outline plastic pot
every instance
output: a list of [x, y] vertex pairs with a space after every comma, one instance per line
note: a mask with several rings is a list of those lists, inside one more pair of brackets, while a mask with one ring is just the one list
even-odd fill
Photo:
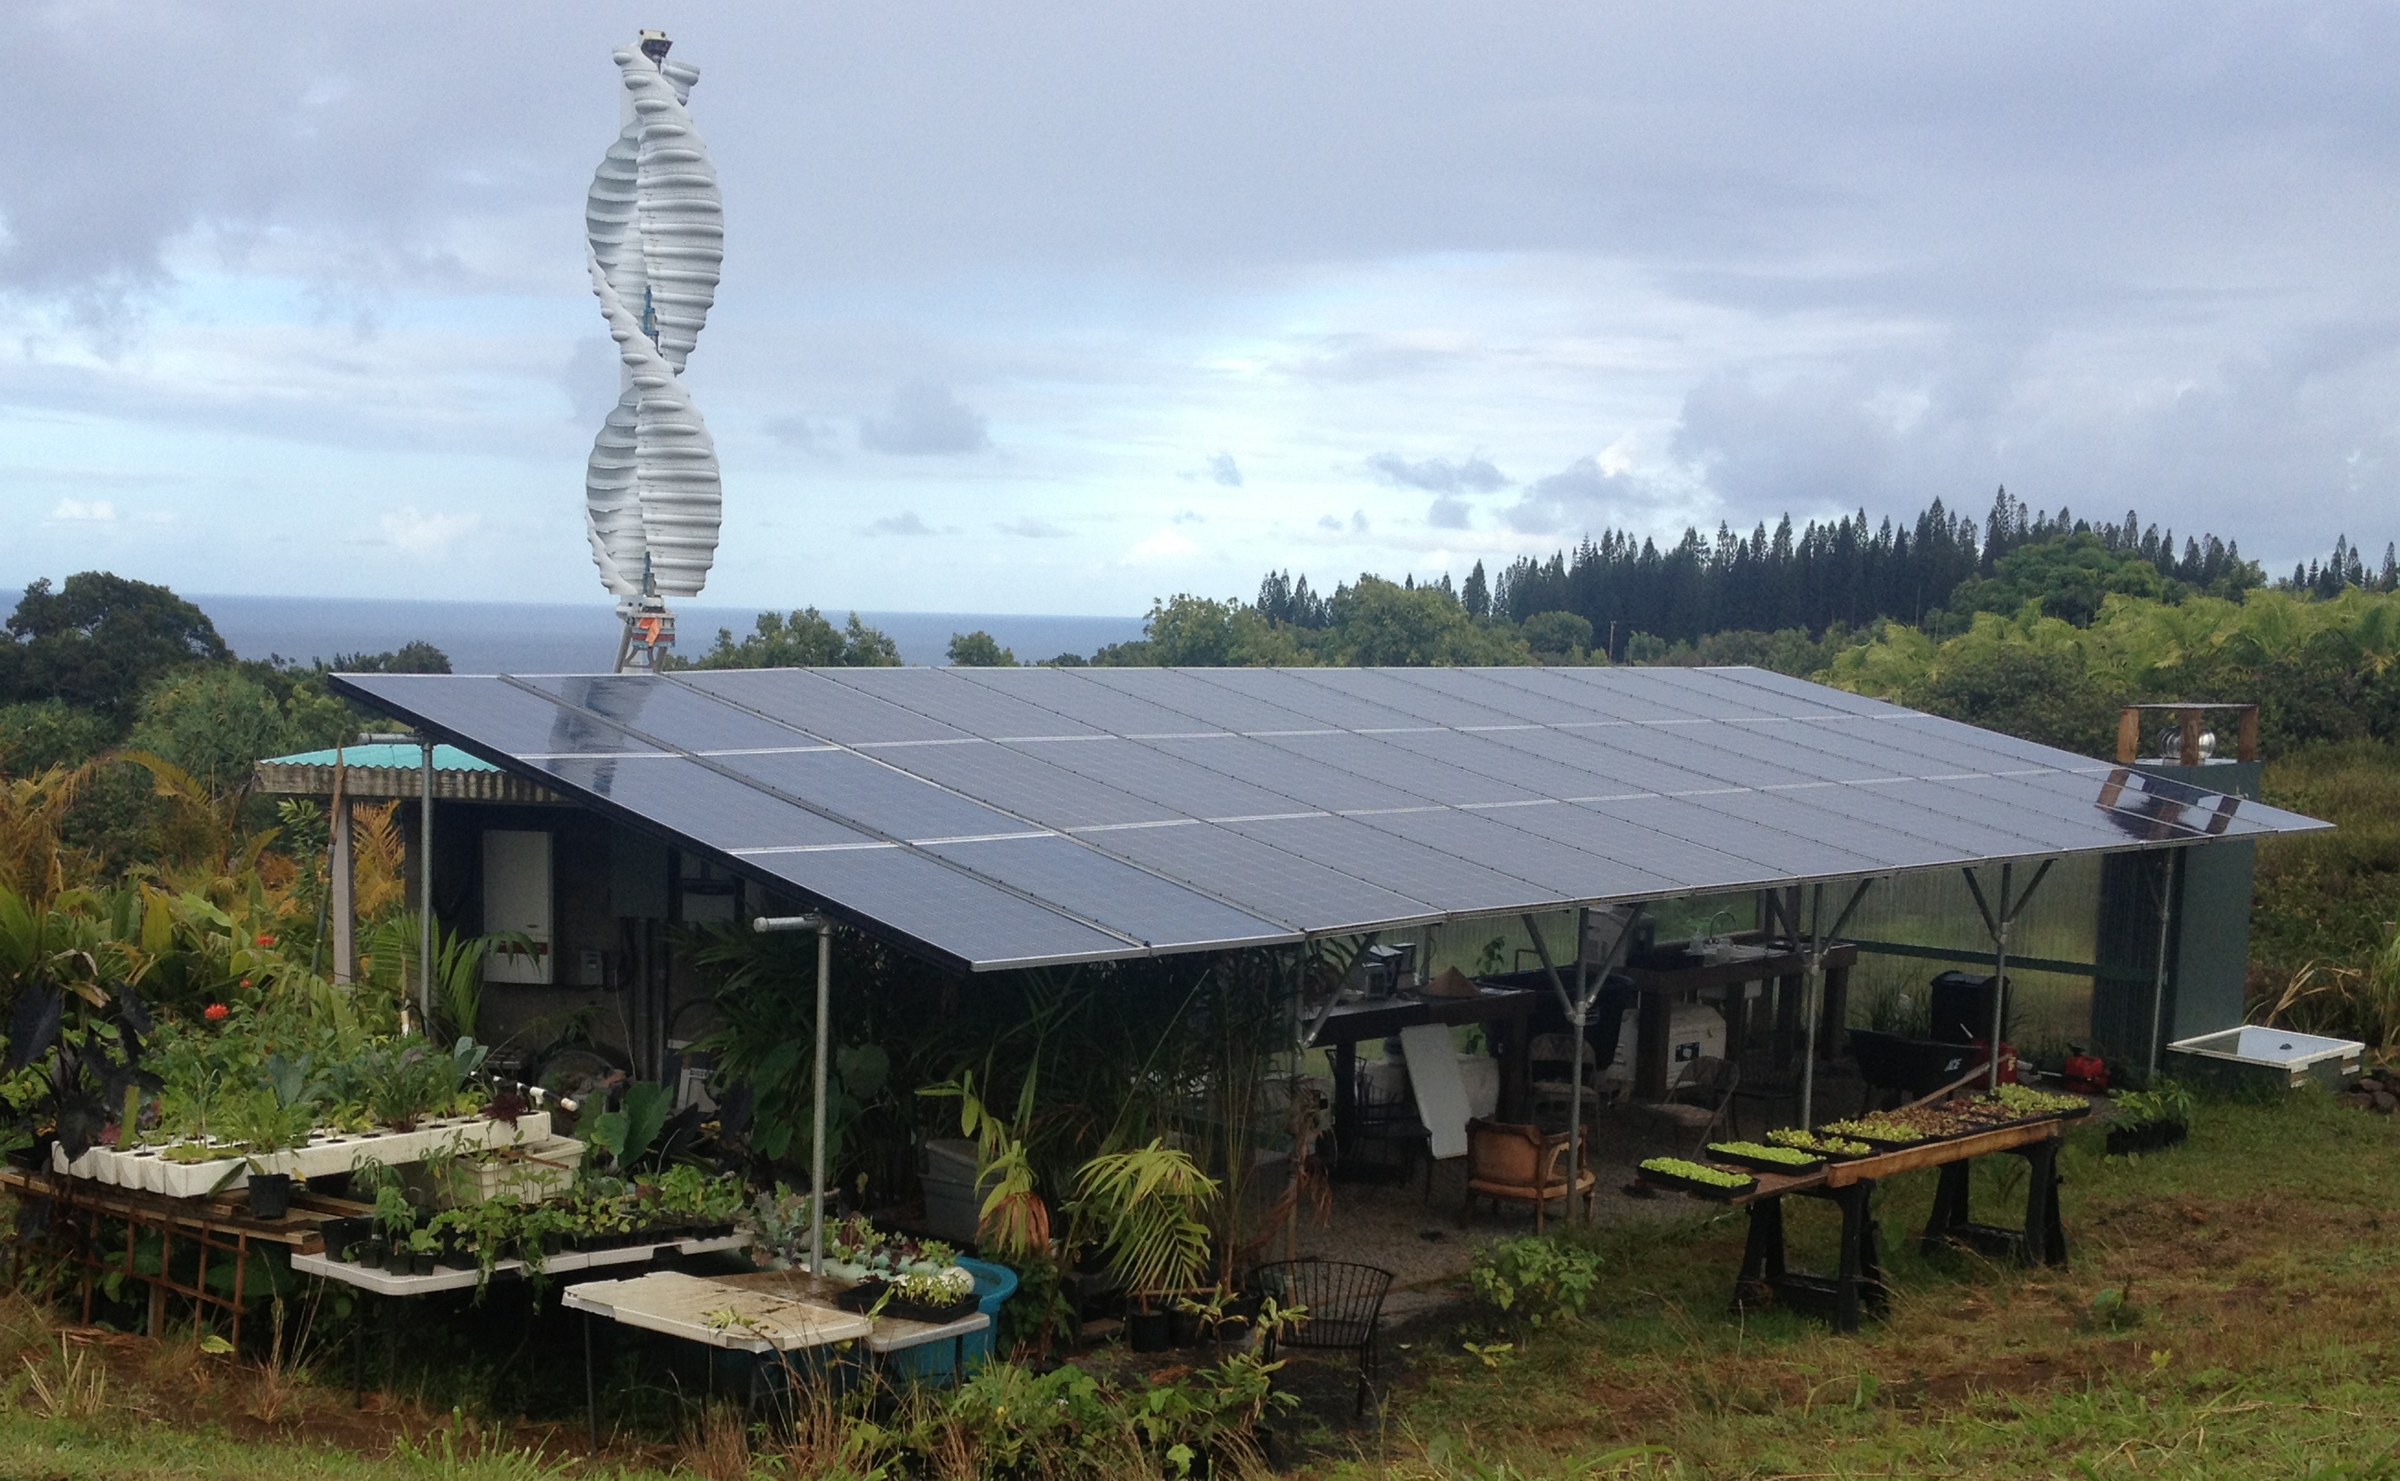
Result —
[[383, 1266], [390, 1275], [406, 1275], [412, 1272], [411, 1254], [404, 1245], [389, 1247]]
[[434, 1251], [413, 1251], [410, 1255], [411, 1273], [418, 1276], [434, 1275], [438, 1257]]
[[1188, 1348], [1198, 1345], [1204, 1338], [1204, 1318], [1201, 1312], [1178, 1309], [1170, 1313], [1170, 1343], [1177, 1348]]
[[1137, 1353], [1159, 1353], [1169, 1350], [1172, 1334], [1172, 1318], [1169, 1312], [1148, 1312], [1136, 1310], [1127, 1312], [1125, 1323], [1130, 1349]]
[[288, 1215], [292, 1181], [290, 1174], [271, 1174], [255, 1173], [248, 1179], [248, 1198], [251, 1214], [261, 1220], [280, 1220]]

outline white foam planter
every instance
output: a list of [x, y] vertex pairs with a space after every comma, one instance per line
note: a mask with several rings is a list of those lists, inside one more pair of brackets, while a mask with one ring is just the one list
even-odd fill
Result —
[[[411, 1132], [321, 1133], [299, 1148], [258, 1159], [259, 1171], [303, 1178], [329, 1176], [352, 1171], [369, 1158], [391, 1166], [416, 1162], [431, 1154], [452, 1150], [473, 1151], [550, 1139], [549, 1113], [532, 1111], [511, 1124], [476, 1115], [429, 1120]], [[126, 1150], [96, 1146], [70, 1162], [56, 1145], [51, 1159], [57, 1173], [178, 1198], [202, 1197], [244, 1186], [252, 1169], [246, 1159], [234, 1158], [188, 1163], [169, 1160], [163, 1147]]]

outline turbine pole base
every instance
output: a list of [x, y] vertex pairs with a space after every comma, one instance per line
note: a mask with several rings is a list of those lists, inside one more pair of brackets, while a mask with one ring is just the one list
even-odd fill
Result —
[[675, 616], [657, 596], [645, 596], [620, 605], [623, 627], [614, 672], [621, 674], [631, 672], [657, 672], [661, 655], [672, 651], [675, 641]]

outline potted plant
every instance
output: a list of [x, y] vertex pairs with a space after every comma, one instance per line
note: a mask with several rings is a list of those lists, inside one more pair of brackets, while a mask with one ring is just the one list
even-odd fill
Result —
[[1075, 1216], [1097, 1232], [1111, 1267], [1128, 1296], [1127, 1328], [1130, 1344], [1136, 1352], [1164, 1352], [1172, 1336], [1170, 1314], [1159, 1302], [1196, 1288], [1209, 1263], [1209, 1231], [1201, 1218], [1220, 1191], [1217, 1182], [1201, 1173], [1188, 1155], [1155, 1139], [1148, 1145], [1093, 1157], [1077, 1174]]
[[408, 1236], [407, 1245], [411, 1273], [418, 1276], [429, 1276], [435, 1273], [438, 1253], [438, 1237], [430, 1225], [416, 1227]]
[[229, 1108], [226, 1122], [245, 1155], [249, 1167], [248, 1194], [251, 1213], [261, 1220], [281, 1220], [288, 1213], [292, 1176], [289, 1172], [268, 1172], [266, 1160], [305, 1143], [313, 1123], [313, 1109], [305, 1102], [285, 1102], [271, 1087], [242, 1098]]
[[2171, 1079], [2160, 1078], [2148, 1090], [2120, 1092], [2115, 1098], [2116, 1122], [2107, 1131], [2106, 1150], [2109, 1155], [2134, 1155], [2181, 1145], [2188, 1139], [2189, 1124], [2197, 1103], [2189, 1090]]

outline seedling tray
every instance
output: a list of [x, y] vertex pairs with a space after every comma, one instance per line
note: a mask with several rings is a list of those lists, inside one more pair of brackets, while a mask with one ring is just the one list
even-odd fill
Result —
[[1823, 1154], [1809, 1153], [1804, 1161], [1782, 1162], [1748, 1153], [1731, 1150], [1726, 1144], [1711, 1144], [1707, 1149], [1712, 1162], [1734, 1164], [1756, 1172], [1782, 1176], [1807, 1176], [1822, 1169], [1829, 1159]]
[[1641, 1181], [1652, 1185], [1674, 1189], [1714, 1201], [1725, 1202], [1755, 1192], [1758, 1186], [1755, 1177], [1747, 1177], [1739, 1185], [1727, 1186], [1704, 1182], [1677, 1174], [1640, 1168], [1637, 1173]]

